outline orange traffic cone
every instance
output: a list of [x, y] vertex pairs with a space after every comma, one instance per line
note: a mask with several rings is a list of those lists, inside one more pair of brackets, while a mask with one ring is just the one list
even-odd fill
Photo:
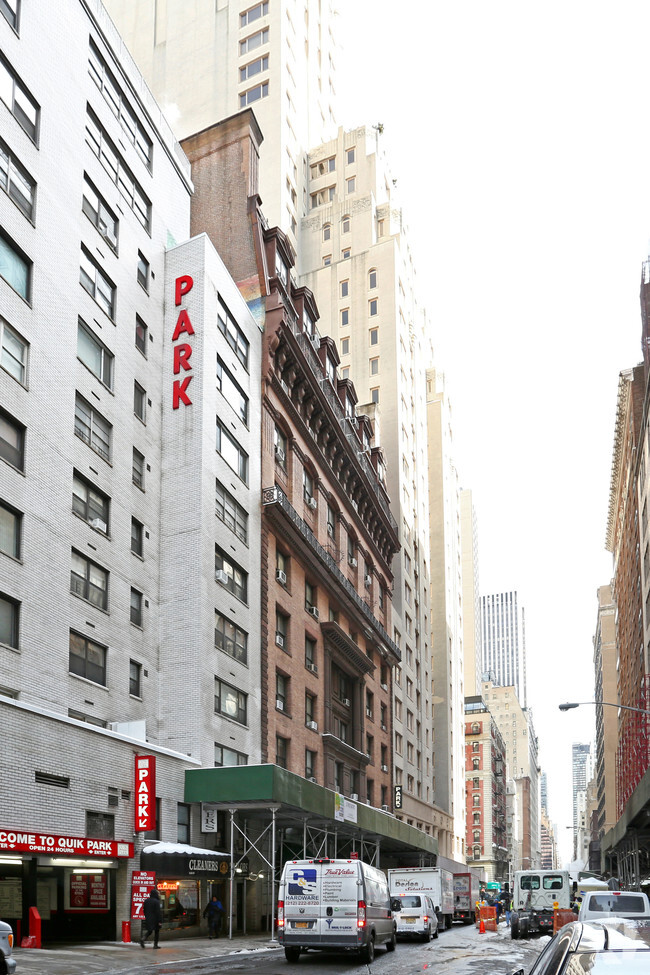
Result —
[[479, 934], [484, 934], [486, 930], [485, 925], [485, 923], [483, 917], [481, 916], [479, 928]]

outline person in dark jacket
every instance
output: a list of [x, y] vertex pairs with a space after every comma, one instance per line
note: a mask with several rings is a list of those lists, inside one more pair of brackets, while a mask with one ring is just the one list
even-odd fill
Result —
[[163, 909], [158, 891], [154, 886], [143, 904], [144, 922], [140, 942], [141, 947], [145, 948], [145, 941], [152, 933], [154, 937], [153, 948], [159, 948], [159, 935], [163, 917]]
[[203, 914], [204, 918], [207, 918], [209, 927], [209, 938], [218, 938], [220, 934], [221, 922], [224, 910], [221, 902], [215, 894], [206, 907]]

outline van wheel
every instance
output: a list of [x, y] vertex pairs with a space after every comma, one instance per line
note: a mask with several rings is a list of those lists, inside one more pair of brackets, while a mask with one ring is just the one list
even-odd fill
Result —
[[361, 958], [363, 962], [369, 965], [374, 961], [375, 953], [374, 935], [371, 935], [367, 945], [362, 948], [361, 953]]
[[439, 929], [437, 923], [436, 926], [435, 931], [433, 934], [433, 938], [434, 940], [438, 938], [439, 934]]
[[386, 948], [389, 953], [395, 951], [397, 940], [396, 932], [397, 931], [393, 930], [390, 940], [386, 944]]
[[287, 961], [291, 963], [295, 963], [299, 961], [301, 951], [300, 947], [290, 946], [292, 947], [285, 947], [285, 956]]
[[431, 927], [432, 926], [428, 925], [427, 929], [423, 935], [422, 936], [422, 941], [426, 943], [430, 942], [431, 938]]

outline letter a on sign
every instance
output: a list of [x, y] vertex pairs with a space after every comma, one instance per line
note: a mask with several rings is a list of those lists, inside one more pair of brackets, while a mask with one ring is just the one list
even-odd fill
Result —
[[135, 755], [135, 832], [147, 832], [156, 828], [156, 794], [155, 771], [155, 756], [147, 755]]

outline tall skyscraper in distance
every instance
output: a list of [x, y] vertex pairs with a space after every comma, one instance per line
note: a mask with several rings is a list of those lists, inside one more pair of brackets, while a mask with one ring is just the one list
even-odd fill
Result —
[[[183, 139], [248, 107], [252, 107], [265, 139], [260, 149], [260, 194], [266, 219], [286, 232], [295, 249], [300, 219], [306, 208], [304, 154], [311, 147], [334, 134], [334, 94], [335, 56], [333, 0], [277, 0], [252, 3], [221, 0], [212, 4], [203, 0], [167, 0], [163, 3], [146, 3], [133, 0], [106, 0], [104, 4], [179, 140]], [[324, 194], [329, 192], [330, 180], [325, 180]]]
[[580, 794], [586, 792], [588, 782], [591, 776], [590, 764], [591, 756], [591, 745], [583, 743], [573, 743], [572, 748], [572, 784], [573, 806], [573, 822], [574, 832], [578, 828], [578, 798]]
[[527, 705], [526, 684], [525, 626], [524, 610], [519, 605], [517, 591], [509, 591], [481, 597], [482, 670], [493, 682], [501, 686], [515, 686], [519, 703], [524, 709]]

